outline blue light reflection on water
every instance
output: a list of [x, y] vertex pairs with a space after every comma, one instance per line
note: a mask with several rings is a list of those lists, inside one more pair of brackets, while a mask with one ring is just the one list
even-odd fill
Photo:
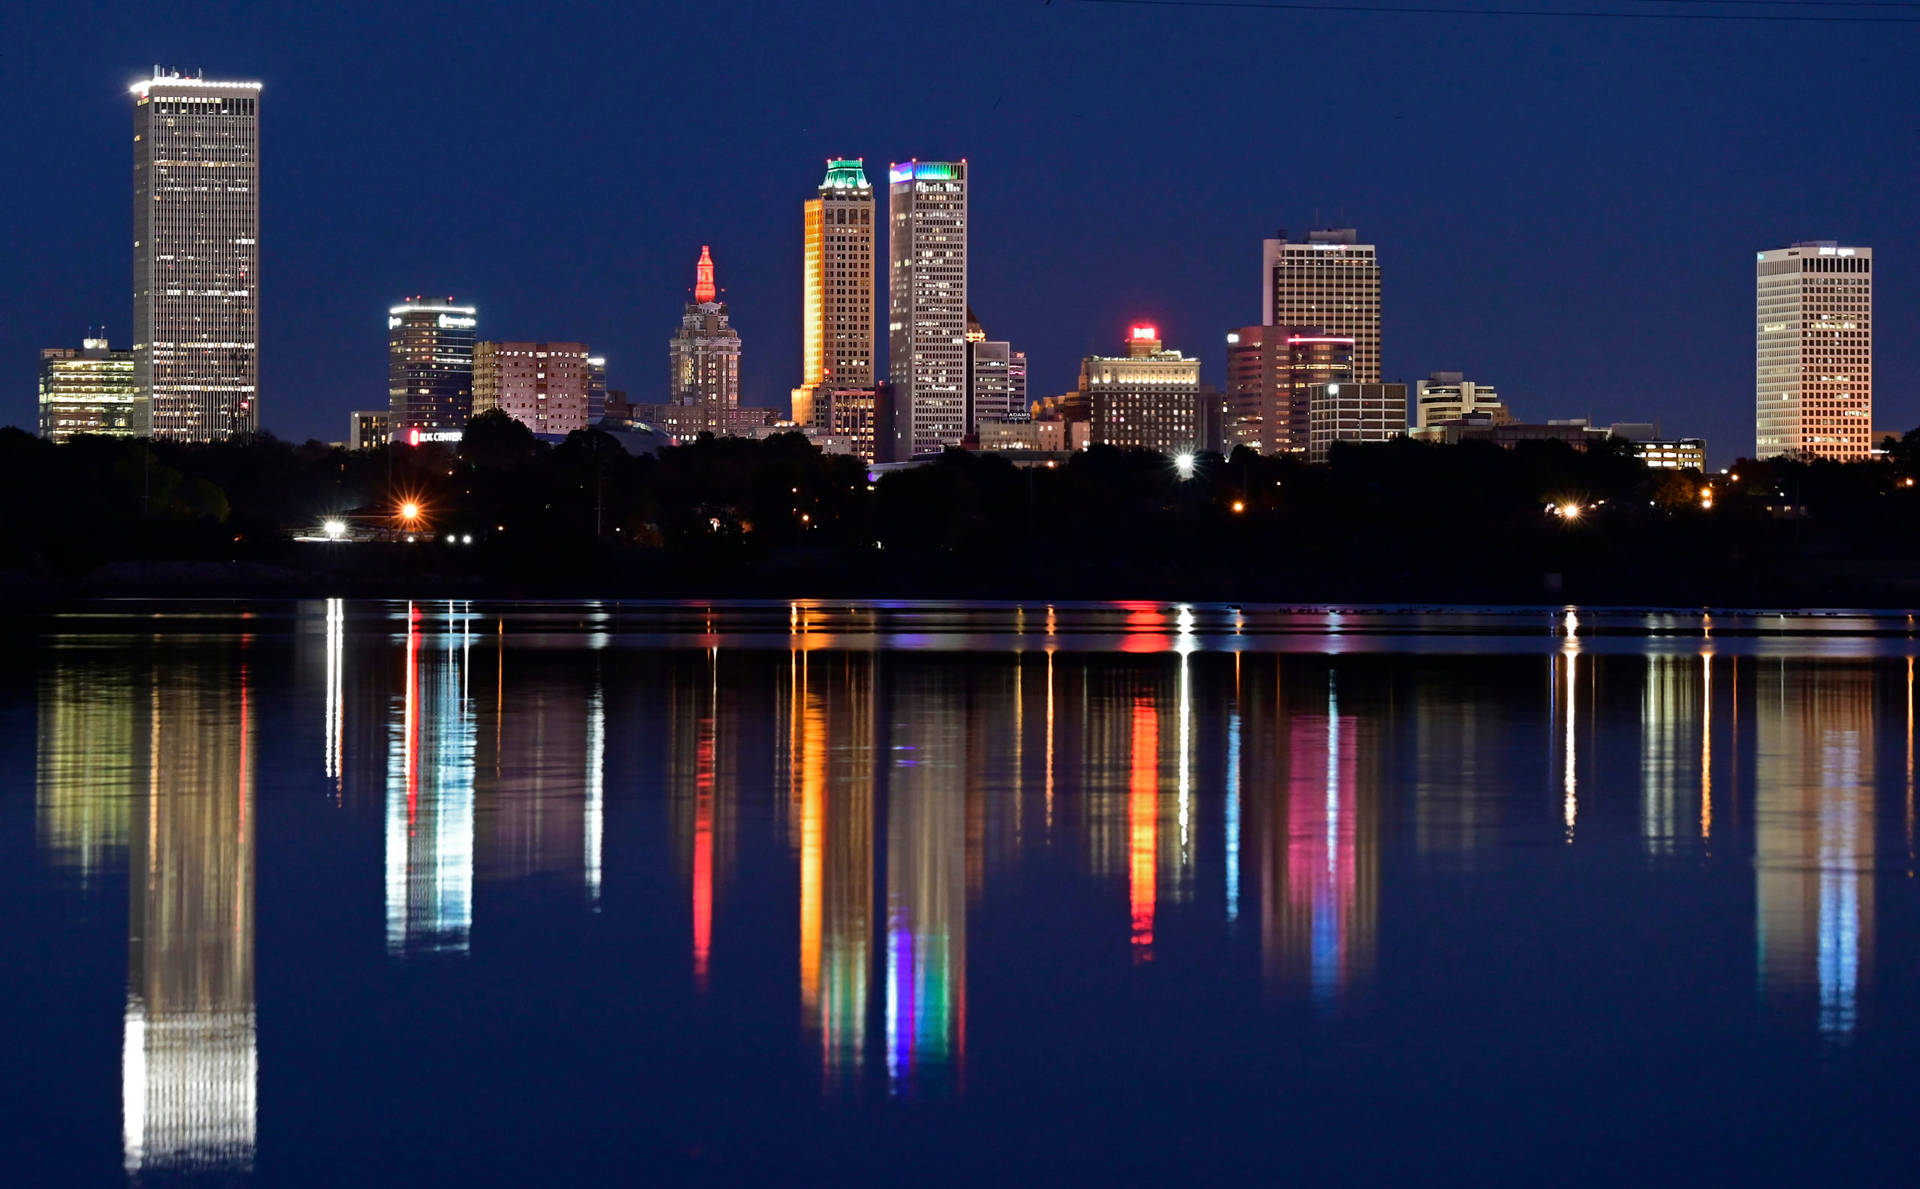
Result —
[[[1716, 1173], [1870, 1167], [1915, 1087], [1913, 840], [1913, 644], [1904, 615], [1695, 615], [1560, 608], [1458, 611], [1125, 605], [391, 605], [331, 602], [249, 609], [106, 607], [44, 623], [0, 706], [0, 743], [36, 773], [0, 801], [0, 852], [13, 913], [0, 929], [11, 968], [10, 1016], [33, 1023], [14, 1048], [56, 1090], [10, 1115], [30, 1172], [234, 1173], [285, 1185], [445, 1171], [482, 1181], [561, 1164], [588, 1174], [639, 1168], [672, 1180], [887, 1179], [907, 1154], [935, 1149], [954, 1178], [1015, 1165], [1103, 1171], [1281, 1167], [1271, 1136], [1333, 1141], [1363, 1174], [1558, 1168], [1576, 1151], [1595, 1181], [1646, 1161]], [[1704, 1161], [1683, 1139], [1741, 1109], [1781, 1136]], [[1419, 1139], [1422, 1164], [1363, 1139], [1381, 1126]], [[1200, 1154], [1178, 1139], [1201, 1121], [1233, 1124]], [[1582, 1109], [1559, 1114], [1544, 1089], [1578, 1085]]]

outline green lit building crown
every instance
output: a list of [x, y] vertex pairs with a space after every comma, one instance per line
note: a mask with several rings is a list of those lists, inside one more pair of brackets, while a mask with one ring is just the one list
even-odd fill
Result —
[[827, 173], [821, 185], [821, 189], [871, 189], [864, 172], [863, 159], [829, 159]]

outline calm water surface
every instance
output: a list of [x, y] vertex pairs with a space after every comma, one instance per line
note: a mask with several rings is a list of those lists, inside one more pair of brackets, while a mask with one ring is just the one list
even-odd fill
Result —
[[204, 1181], [276, 1184], [1298, 1181], [1307, 1177], [1422, 1181], [1904, 1181], [1920, 1084], [1920, 901], [1915, 898], [1915, 625], [1903, 614], [1691, 616], [1627, 611], [1295, 610], [1163, 605], [313, 603], [256, 605], [113, 603], [15, 626], [0, 673], [0, 1064], [0, 1179], [15, 1184]]

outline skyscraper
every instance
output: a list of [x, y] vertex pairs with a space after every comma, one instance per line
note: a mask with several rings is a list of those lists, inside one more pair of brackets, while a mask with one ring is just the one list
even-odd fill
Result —
[[896, 394], [896, 454], [903, 457], [957, 445], [966, 430], [967, 208], [967, 162], [906, 162], [890, 167], [890, 342], [889, 377]]
[[85, 337], [82, 348], [42, 348], [38, 397], [40, 435], [56, 442], [77, 434], [131, 436], [141, 431], [136, 419], [142, 404], [131, 351], [110, 349], [107, 338]]
[[1269, 325], [1312, 326], [1332, 335], [1354, 338], [1353, 377], [1357, 383], [1378, 383], [1381, 379], [1381, 293], [1379, 265], [1374, 244], [1359, 244], [1354, 228], [1310, 231], [1306, 243], [1289, 241], [1284, 234], [1263, 242], [1263, 323]]
[[463, 430], [473, 411], [473, 368], [477, 321], [477, 308], [416, 297], [391, 308], [388, 315], [390, 431], [396, 441], [409, 442], [416, 430], [425, 433], [453, 433]]
[[137, 426], [143, 434], [194, 441], [213, 440], [258, 429], [259, 83], [210, 80], [155, 68], [152, 79], [134, 83], [134, 322], [132, 350], [138, 391]]
[[681, 327], [669, 341], [669, 388], [671, 403], [698, 408], [699, 416], [694, 419], [702, 431], [722, 435], [733, 431], [732, 411], [739, 408], [741, 339], [731, 324], [726, 304], [718, 300], [714, 266], [708, 245], [703, 245], [697, 266], [694, 300], [685, 305]]
[[1810, 241], [1756, 254], [1756, 455], [1761, 458], [1783, 455], [1850, 460], [1867, 459], [1872, 448], [1872, 249], [1840, 246], [1834, 241]]
[[820, 389], [871, 389], [875, 380], [874, 195], [860, 159], [830, 159], [817, 196], [804, 204], [803, 341], [803, 375], [801, 385], [792, 392], [795, 423], [824, 429], [828, 402], [816, 398]]

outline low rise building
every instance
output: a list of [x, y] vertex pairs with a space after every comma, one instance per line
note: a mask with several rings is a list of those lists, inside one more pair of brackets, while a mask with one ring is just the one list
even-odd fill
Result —
[[389, 410], [357, 410], [350, 413], [350, 423], [347, 447], [351, 450], [360, 450], [387, 446], [390, 439], [391, 415]]
[[1345, 382], [1320, 385], [1311, 399], [1308, 461], [1325, 462], [1335, 442], [1360, 444], [1381, 443], [1407, 434], [1407, 386], [1403, 383], [1363, 383]]
[[1033, 451], [1062, 453], [1084, 448], [1088, 441], [1089, 424], [1085, 422], [1070, 422], [1058, 419], [1044, 420], [1010, 418], [1002, 421], [982, 421], [977, 428], [978, 449], [984, 452]]
[[1495, 424], [1509, 423], [1512, 419], [1493, 386], [1466, 379], [1462, 372], [1433, 372], [1427, 379], [1416, 382], [1415, 401], [1415, 426], [1427, 427], [1478, 413], [1490, 414]]
[[1481, 412], [1433, 425], [1415, 428], [1409, 435], [1419, 440], [1445, 444], [1456, 444], [1466, 441], [1486, 441], [1505, 448], [1511, 448], [1523, 442], [1561, 441], [1583, 451], [1592, 442], [1608, 438], [1611, 431], [1591, 426], [1586, 419], [1553, 419], [1544, 423], [1496, 422], [1492, 414]]
[[1703, 438], [1684, 438], [1683, 439], [1635, 441], [1634, 445], [1635, 453], [1647, 467], [1654, 469], [1690, 469], [1704, 472], [1706, 468], [1706, 446]]
[[41, 350], [38, 396], [39, 435], [58, 443], [76, 435], [93, 434], [128, 437], [140, 433], [142, 395], [136, 381], [133, 353], [129, 350], [112, 350], [106, 337], [86, 337], [81, 348], [46, 348]]

